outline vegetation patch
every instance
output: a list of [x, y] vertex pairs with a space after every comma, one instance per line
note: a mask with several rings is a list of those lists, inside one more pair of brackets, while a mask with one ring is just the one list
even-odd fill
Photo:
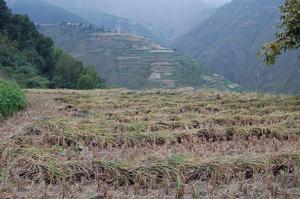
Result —
[[25, 108], [27, 104], [25, 93], [15, 82], [3, 80], [0, 80], [0, 120], [9, 116], [14, 112]]
[[8, 9], [4, 0], [0, 0], [0, 55], [0, 77], [14, 80], [23, 87], [28, 88], [58, 88], [81, 89], [94, 89], [103, 87], [103, 81], [98, 75], [93, 66], [89, 66], [85, 67], [82, 63], [70, 55], [58, 49], [54, 49], [54, 43], [51, 38], [47, 37], [39, 33], [34, 23], [27, 16], [18, 14], [13, 14], [10, 9]]

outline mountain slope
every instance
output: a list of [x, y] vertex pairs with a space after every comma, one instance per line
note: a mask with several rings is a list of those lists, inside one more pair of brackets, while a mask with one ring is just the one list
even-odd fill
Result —
[[288, 93], [300, 93], [300, 62], [298, 58], [299, 51], [290, 52], [282, 56], [276, 65], [268, 68], [263, 62], [263, 58], [256, 56], [263, 44], [274, 39], [274, 33], [279, 30], [275, 27], [280, 23], [280, 15], [278, 7], [285, 1], [281, 0], [235, 0], [222, 7], [204, 23], [176, 41], [173, 46], [198, 59], [201, 63], [206, 65], [231, 80], [241, 85], [245, 88], [252, 90]]
[[176, 88], [181, 87], [210, 88], [216, 88], [226, 90], [239, 89], [237, 85], [234, 85], [220, 76], [212, 73], [198, 64], [195, 60], [189, 58], [181, 55], [174, 51], [162, 47], [151, 41], [140, 36], [129, 34], [123, 34], [103, 32], [96, 32], [92, 30], [74, 26], [41, 26], [40, 31], [45, 34], [52, 37], [56, 41], [56, 45], [70, 53], [86, 64], [93, 64], [104, 79], [108, 85], [116, 85], [132, 89], [159, 88]]
[[125, 18], [123, 18], [112, 15], [106, 13], [101, 11], [97, 11], [90, 9], [79, 8], [73, 7], [69, 7], [70, 11], [80, 16], [90, 23], [94, 24], [100, 27], [104, 26], [103, 27], [108, 30], [127, 33], [136, 34], [146, 37], [159, 42], [163, 41], [156, 36], [150, 31], [142, 25], [138, 23], [135, 23]]
[[58, 23], [62, 21], [71, 22], [85, 22], [85, 20], [81, 18], [81, 17], [62, 8], [55, 6], [49, 4], [38, 0], [6, 0], [8, 7], [10, 7], [13, 11], [15, 13], [23, 14], [27, 14], [30, 18], [30, 19], [36, 23], [43, 24], [54, 24]]

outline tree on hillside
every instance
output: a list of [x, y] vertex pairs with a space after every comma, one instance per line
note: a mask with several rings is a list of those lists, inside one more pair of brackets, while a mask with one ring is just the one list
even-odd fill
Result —
[[265, 56], [265, 61], [268, 65], [275, 64], [278, 57], [280, 55], [288, 50], [291, 50], [296, 49], [300, 47], [300, 0], [286, 0], [285, 4], [284, 5], [280, 7], [281, 13], [281, 20], [282, 22], [280, 26], [278, 27], [282, 29], [282, 32], [280, 32], [276, 33], [276, 40], [270, 43], [265, 44], [263, 47], [263, 53]]
[[[53, 54], [53, 48], [54, 44], [51, 38], [46, 37], [38, 32], [36, 28], [34, 23], [30, 21], [29, 16], [17, 14], [13, 15], [6, 5], [5, 1], [0, 0], [0, 35], [7, 38], [12, 47], [13, 47], [25, 56], [26, 62], [30, 63], [32, 68], [36, 69], [38, 73], [48, 76], [51, 76], [51, 70], [53, 70], [54, 65], [52, 56]], [[14, 65], [13, 61], [9, 61], [11, 62], [6, 64], [8, 66]], [[7, 57], [11, 56], [15, 56], [13, 52]], [[1, 58], [0, 63], [4, 61]]]
[[16, 80], [21, 86], [29, 88], [44, 88], [51, 87], [56, 88], [85, 89], [100, 88], [102, 83], [100, 78], [92, 66], [85, 68], [83, 64], [70, 55], [58, 49], [54, 49], [54, 43], [52, 39], [41, 34], [37, 29], [35, 25], [28, 16], [19, 14], [13, 14], [8, 8], [4, 0], [0, 0], [0, 73], [2, 77]]
[[96, 72], [93, 66], [84, 67], [83, 63], [77, 60], [73, 57], [60, 49], [55, 49], [54, 53], [55, 65], [53, 73], [52, 84], [51, 86], [55, 88], [59, 88], [82, 89], [93, 89], [102, 87], [102, 81]]
[[98, 75], [95, 69], [91, 64], [84, 69], [84, 72], [82, 76], [80, 77], [78, 85], [81, 89], [89, 89], [102, 88], [103, 86], [103, 82], [99, 76]]
[[77, 88], [78, 86], [78, 81], [83, 70], [83, 66], [82, 63], [60, 49], [55, 49], [54, 54], [55, 60], [56, 60], [52, 79], [53, 85], [51, 86], [58, 88]]
[[6, 25], [10, 19], [11, 14], [10, 13], [9, 9], [8, 9], [4, 0], [0, 0], [0, 30], [6, 29], [5, 28]]

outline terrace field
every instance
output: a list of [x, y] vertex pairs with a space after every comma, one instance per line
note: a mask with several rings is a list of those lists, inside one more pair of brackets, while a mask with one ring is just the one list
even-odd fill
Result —
[[197, 91], [179, 90], [162, 90], [134, 91], [119, 89], [112, 90], [81, 91], [65, 90], [28, 90], [27, 94], [30, 102], [29, 108], [0, 123], [0, 198], [147, 198], [193, 199], [206, 198], [300, 198], [300, 96], [290, 96], [249, 93], [241, 93], [201, 90]]
[[104, 32], [97, 32], [96, 30], [76, 26], [54, 25], [40, 25], [39, 31], [54, 39], [56, 47], [61, 48], [71, 54], [86, 65], [94, 65], [100, 75], [108, 86], [115, 86], [129, 89], [178, 88], [184, 87], [203, 88], [210, 88], [222, 90], [239, 91], [243, 89], [240, 86], [229, 81], [221, 75], [216, 74], [200, 64], [195, 60], [181, 54], [174, 49], [170, 49], [163, 47], [147, 38], [133, 34]]

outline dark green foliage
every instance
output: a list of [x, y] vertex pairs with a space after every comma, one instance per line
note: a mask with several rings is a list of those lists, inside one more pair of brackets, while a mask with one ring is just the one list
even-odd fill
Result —
[[55, 61], [53, 58], [53, 41], [49, 38], [39, 33], [35, 26], [26, 15], [13, 15], [6, 6], [4, 1], [0, 0], [1, 4], [1, 13], [6, 13], [0, 15], [0, 26], [2, 27], [0, 30], [0, 70], [10, 78], [12, 78], [19, 82], [23, 87], [31, 87], [39, 85], [34, 79], [41, 79], [41, 77], [35, 78], [38, 76], [42, 76], [45, 78], [49, 78], [53, 69], [53, 64]]
[[78, 61], [71, 56], [63, 52], [62, 50], [58, 49], [59, 50], [55, 50], [54, 56], [56, 60], [56, 62], [54, 68], [54, 72], [52, 80], [54, 87], [72, 88], [76, 88], [78, 87], [77, 83], [83, 70], [83, 66], [81, 62]]
[[277, 57], [288, 50], [296, 49], [300, 47], [300, 0], [286, 0], [285, 4], [282, 6], [280, 8], [282, 16], [281, 15], [282, 24], [278, 27], [284, 30], [281, 32], [276, 33], [276, 40], [270, 43], [266, 44], [263, 48], [263, 52], [266, 56], [265, 61], [268, 64], [275, 64]]
[[7, 23], [7, 22], [10, 18], [11, 15], [6, 5], [5, 1], [1, 0], [0, 3], [0, 30], [4, 30], [5, 27], [6, 29]]
[[21, 51], [26, 57], [29, 62], [37, 69], [41, 72], [46, 72], [48, 71], [47, 67], [51, 67], [52, 53], [52, 49], [53, 43], [51, 39], [44, 36], [40, 34], [37, 30], [35, 26], [29, 19], [27, 16], [19, 15], [11, 15], [9, 19], [6, 22], [4, 28], [0, 30], [0, 33], [8, 38], [11, 42], [15, 44], [14, 47]]
[[52, 87], [80, 89], [89, 89], [100, 88], [102, 83], [100, 78], [98, 76], [93, 66], [89, 66], [86, 68], [84, 68], [82, 63], [74, 58], [68, 54], [59, 49], [56, 49], [54, 53], [55, 60], [56, 60], [53, 77], [52, 80]]
[[9, 116], [14, 112], [18, 110], [20, 110], [26, 107], [27, 103], [26, 97], [24, 91], [14, 82], [10, 81], [0, 80], [0, 120]]
[[84, 69], [84, 74], [80, 77], [78, 86], [83, 89], [93, 89], [97, 88], [102, 87], [102, 81], [97, 74], [94, 67], [90, 65]]
[[[6, 6], [4, 1], [0, 0], [0, 73], [2, 77], [16, 80], [22, 87], [31, 88], [48, 88], [46, 87], [64, 88], [81, 89], [79, 83], [79, 79], [86, 74], [83, 64], [75, 59], [71, 56], [59, 50], [55, 50], [53, 40], [39, 33], [34, 23], [32, 23], [28, 17], [23, 15], [13, 15]], [[100, 87], [100, 84], [97, 80], [94, 84], [99, 83], [96, 87]]]

